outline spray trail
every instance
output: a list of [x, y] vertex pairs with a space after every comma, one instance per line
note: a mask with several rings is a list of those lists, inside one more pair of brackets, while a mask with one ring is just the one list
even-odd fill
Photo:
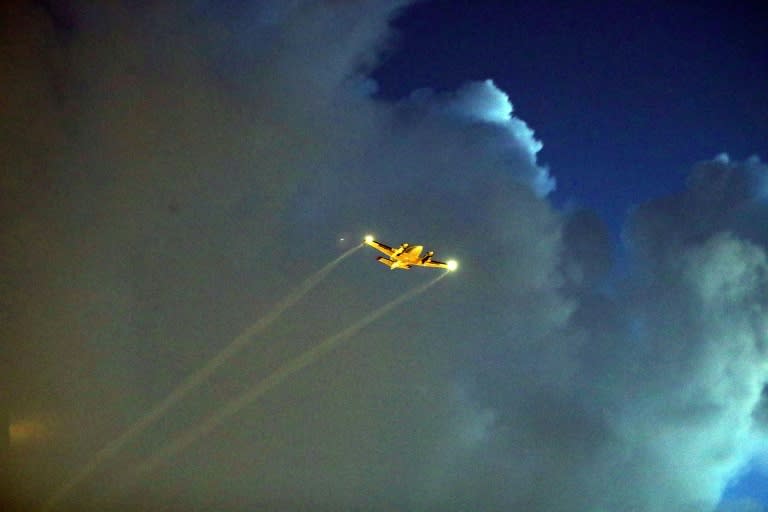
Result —
[[223, 364], [248, 344], [254, 336], [268, 327], [288, 309], [293, 306], [321, 282], [341, 262], [364, 246], [361, 244], [348, 250], [306, 279], [301, 285], [282, 300], [272, 310], [248, 327], [206, 364], [179, 384], [167, 397], [157, 404], [119, 436], [104, 447], [79, 471], [62, 484], [42, 506], [42, 511], [49, 511], [62, 502], [73, 488], [94, 473], [100, 465], [115, 455], [127, 443], [145, 430], [164, 415], [170, 409], [209, 377]]
[[326, 338], [312, 348], [284, 364], [267, 377], [228, 402], [200, 423], [186, 431], [134, 469], [128, 481], [136, 481], [150, 472], [164, 460], [174, 455], [213, 430], [227, 419], [237, 413], [243, 408], [272, 389], [294, 374], [310, 365], [337, 346], [401, 304], [410, 300], [427, 290], [446, 276], [447, 272], [422, 285], [414, 288], [367, 315], [343, 330]]

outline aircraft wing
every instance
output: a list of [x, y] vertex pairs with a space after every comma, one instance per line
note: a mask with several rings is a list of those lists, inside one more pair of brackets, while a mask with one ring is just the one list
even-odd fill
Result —
[[369, 240], [365, 239], [364, 243], [378, 250], [383, 253], [389, 257], [393, 256], [395, 252], [392, 248], [384, 244], [378, 242], [374, 240]]
[[448, 263], [446, 263], [434, 260], [429, 260], [418, 264], [421, 266], [436, 268], [441, 268], [448, 269], [449, 267]]

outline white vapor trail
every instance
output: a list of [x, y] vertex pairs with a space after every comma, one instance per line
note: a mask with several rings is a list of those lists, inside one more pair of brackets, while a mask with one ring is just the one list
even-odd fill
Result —
[[187, 430], [134, 469], [126, 482], [134, 482], [150, 472], [166, 459], [174, 455], [213, 430], [227, 419], [281, 383], [289, 377], [310, 365], [337, 346], [401, 304], [410, 300], [424, 292], [446, 276], [446, 272], [424, 284], [414, 288], [367, 315], [343, 330], [326, 338], [310, 349], [284, 364], [268, 376], [228, 402], [197, 425]]
[[128, 442], [140, 434], [160, 418], [170, 409], [209, 377], [228, 360], [250, 343], [253, 337], [268, 327], [286, 311], [293, 306], [321, 282], [341, 262], [363, 247], [363, 243], [348, 250], [307, 278], [301, 285], [282, 300], [269, 312], [247, 328], [202, 367], [181, 382], [170, 394], [134, 423], [124, 432], [104, 447], [85, 465], [58, 488], [42, 506], [41, 511], [50, 511], [60, 504], [76, 486], [93, 474], [99, 466], [119, 452]]

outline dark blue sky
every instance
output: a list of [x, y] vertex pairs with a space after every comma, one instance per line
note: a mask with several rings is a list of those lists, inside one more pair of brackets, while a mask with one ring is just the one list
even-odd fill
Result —
[[423, 87], [452, 90], [465, 81], [490, 78], [509, 95], [518, 116], [529, 124], [544, 145], [539, 161], [549, 166], [558, 183], [553, 197], [557, 204], [574, 203], [596, 209], [617, 235], [627, 208], [643, 201], [682, 188], [685, 172], [696, 162], [726, 151], [733, 159], [743, 159], [755, 153], [765, 159], [768, 148], [768, 39], [764, 30], [766, 19], [751, 2], [685, 2], [580, 2], [569, 5], [560, 2], [452, 1], [437, 0], [412, 6], [394, 23], [402, 35], [395, 50], [375, 73], [382, 97], [397, 98]]

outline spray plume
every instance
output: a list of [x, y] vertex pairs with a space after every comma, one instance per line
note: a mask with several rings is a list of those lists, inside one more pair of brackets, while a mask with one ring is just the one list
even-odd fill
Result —
[[335, 267], [362, 247], [360, 244], [348, 250], [310, 276], [296, 289], [282, 300], [269, 312], [247, 328], [202, 367], [182, 382], [165, 398], [116, 438], [99, 451], [92, 459], [62, 485], [45, 503], [42, 510], [51, 510], [64, 500], [73, 488], [93, 474], [101, 465], [118, 453], [120, 449], [158, 420], [175, 405], [201, 384], [234, 355], [247, 346], [255, 336], [270, 326], [287, 310], [293, 306], [326, 278]]
[[284, 364], [267, 377], [256, 384], [246, 391], [231, 400], [197, 425], [185, 431], [138, 466], [132, 471], [130, 481], [135, 481], [150, 473], [165, 460], [173, 456], [213, 430], [225, 421], [293, 375], [312, 364], [339, 345], [400, 305], [420, 295], [436, 284], [446, 276], [446, 272], [396, 298], [365, 316], [346, 328], [326, 338], [310, 349]]

